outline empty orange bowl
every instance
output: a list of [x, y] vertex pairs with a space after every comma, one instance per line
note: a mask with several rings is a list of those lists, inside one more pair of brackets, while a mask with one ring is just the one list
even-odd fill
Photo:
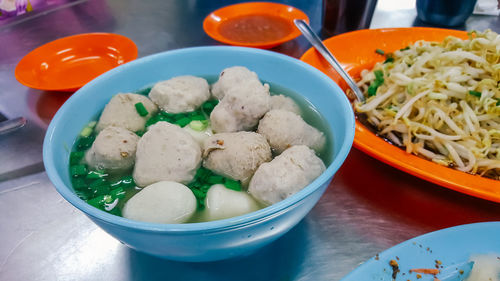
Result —
[[203, 28], [208, 35], [217, 41], [231, 45], [261, 48], [270, 48], [276, 46], [293, 39], [300, 35], [300, 31], [296, 28], [293, 22], [294, 19], [302, 19], [309, 23], [309, 17], [302, 11], [294, 7], [282, 4], [266, 2], [248, 2], [227, 6], [210, 13], [205, 19], [203, 23]]
[[117, 66], [137, 58], [137, 48], [134, 42], [128, 38], [122, 35], [106, 33], [87, 33], [66, 37], [50, 42], [35, 49], [22, 58], [15, 70], [16, 79], [22, 84], [31, 88], [50, 91], [75, 91], [99, 75]]

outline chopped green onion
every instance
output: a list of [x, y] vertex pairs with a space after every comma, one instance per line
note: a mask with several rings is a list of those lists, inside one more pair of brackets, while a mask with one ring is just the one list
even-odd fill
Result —
[[207, 169], [202, 167], [198, 169], [195, 175], [195, 178], [198, 179], [204, 179], [211, 175], [211, 172]]
[[500, 106], [500, 99], [497, 99], [497, 101], [496, 106]]
[[82, 176], [87, 174], [87, 169], [85, 165], [75, 165], [70, 167], [70, 174], [74, 177]]
[[197, 189], [192, 189], [192, 191], [196, 198], [203, 198], [207, 195], [205, 193]]
[[117, 198], [124, 198], [125, 196], [125, 192], [123, 188], [121, 187], [119, 187], [110, 191], [110, 195], [111, 197], [116, 199]]
[[376, 81], [377, 81], [381, 83], [383, 83], [384, 79], [384, 74], [382, 70], [376, 70], [375, 72], [374, 70], [375, 80]]
[[378, 86], [376, 86], [373, 82], [368, 88], [367, 93], [368, 91], [368, 97], [375, 96], [376, 94], [376, 93]]
[[176, 114], [169, 113], [165, 111], [161, 111], [160, 114], [166, 117], [170, 118], [174, 118]]
[[93, 188], [95, 196], [96, 195], [105, 195], [109, 193], [110, 191], [110, 189], [108, 185], [102, 184], [104, 185], [98, 185]]
[[97, 124], [97, 121], [92, 121], [88, 123], [87, 126], [88, 127], [92, 129], [94, 129]]
[[180, 125], [178, 126], [184, 127], [192, 121], [189, 118], [185, 117], [184, 117], [180, 119], [175, 122], [175, 124]]
[[75, 193], [80, 199], [84, 200], [88, 200], [89, 198], [88, 194], [86, 192], [78, 190], [76, 190]]
[[390, 63], [394, 62], [394, 58], [392, 57], [388, 57], [384, 62], [384, 64], [389, 63]]
[[75, 151], [70, 153], [70, 165], [74, 165], [79, 163], [83, 157], [84, 156], [84, 152], [82, 151]]
[[88, 127], [86, 127], [80, 132], [80, 136], [85, 137], [87, 137], [91, 135], [93, 131], [92, 128]]
[[386, 53], [384, 51], [380, 49], [376, 49], [375, 52], [378, 54], [383, 55]]
[[410, 49], [410, 47], [408, 46], [399, 50], [401, 51], [405, 51]]
[[480, 98], [481, 96], [481, 92], [476, 91], [472, 90], [471, 89], [468, 93], [471, 95], [475, 96]]
[[93, 135], [91, 135], [87, 137], [80, 137], [77, 142], [77, 149], [81, 150], [85, 150], [89, 148], [93, 143], [95, 139], [95, 136]]
[[153, 87], [149, 87], [142, 89], [136, 92], [138, 94], [146, 96], [148, 95], [152, 88]]
[[104, 204], [106, 203], [110, 203], [114, 200], [113, 199], [110, 195], [101, 195], [91, 199], [90, 199], [86, 201], [88, 204], [93, 206], [102, 210], [104, 210]]
[[158, 115], [156, 115], [152, 117], [147, 120], [145, 126], [148, 127], [158, 122], [159, 120]]
[[190, 122], [189, 125], [190, 128], [196, 131], [204, 131], [208, 126], [208, 122], [207, 120], [197, 121], [199, 120], [194, 120]]
[[85, 182], [83, 178], [73, 178], [72, 180], [72, 184], [74, 189], [77, 190], [87, 189], [88, 187], [88, 186]]
[[219, 184], [224, 182], [224, 178], [222, 176], [218, 176], [217, 175], [213, 176], [210, 176], [207, 180], [208, 183], [213, 184]]
[[176, 121], [180, 120], [184, 118], [188, 118], [189, 120], [189, 114], [181, 113], [177, 113], [179, 114], [175, 114], [173, 117], [174, 120]]
[[139, 102], [135, 104], [136, 111], [137, 111], [139, 115], [143, 117], [148, 115], [149, 113], [145, 107], [142, 102]]
[[198, 114], [193, 116], [192, 115], [191, 120], [201, 121], [206, 120], [205, 116], [201, 114]]
[[104, 195], [103, 195], [101, 196], [100, 196], [90, 199], [86, 201], [88, 204], [100, 209], [102, 208], [105, 202]]
[[204, 112], [208, 115], [212, 112], [214, 108], [218, 103], [220, 101], [216, 100], [209, 100], [202, 104], [202, 108]]
[[241, 191], [241, 183], [238, 181], [232, 180], [230, 179], [226, 179], [225, 183], [223, 184], [227, 187], [226, 188], [237, 191]]

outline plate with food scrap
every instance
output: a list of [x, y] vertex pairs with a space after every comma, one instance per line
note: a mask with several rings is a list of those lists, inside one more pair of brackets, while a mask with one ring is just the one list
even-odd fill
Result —
[[[357, 82], [367, 98], [365, 103], [352, 102], [357, 116], [354, 146], [375, 158], [406, 172], [436, 184], [473, 196], [500, 203], [500, 91], [497, 86], [498, 75], [494, 67], [499, 54], [497, 34], [491, 31], [467, 33], [463, 31], [435, 28], [413, 27], [363, 30], [341, 34], [325, 40], [325, 45], [334, 54], [341, 64]], [[318, 52], [311, 48], [302, 56], [302, 60], [319, 69], [333, 79], [347, 92], [347, 85]]]
[[302, 33], [294, 26], [293, 19], [302, 19], [309, 23], [309, 17], [301, 10], [291, 6], [277, 3], [265, 2], [246, 2], [223, 7], [211, 13], [204, 19], [203, 28], [209, 36], [218, 41], [230, 45], [260, 48], [271, 48], [298, 37]]
[[498, 237], [500, 230], [500, 222], [483, 222], [452, 227], [425, 234], [406, 241], [376, 255], [345, 276], [341, 281], [355, 281], [359, 280], [372, 281], [391, 281], [395, 280], [416, 281], [453, 281], [498, 280], [500, 272], [500, 241]]

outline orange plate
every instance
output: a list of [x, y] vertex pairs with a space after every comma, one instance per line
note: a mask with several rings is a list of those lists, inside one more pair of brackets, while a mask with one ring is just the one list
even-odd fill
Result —
[[[219, 9], [211, 13], [204, 19], [203, 26], [204, 31], [211, 37], [217, 41], [231, 45], [261, 48], [267, 49], [281, 44], [295, 38], [301, 34], [299, 30], [295, 26], [293, 22], [294, 19], [302, 19], [309, 23], [309, 17], [302, 11], [294, 7], [282, 4], [267, 2], [248, 2], [227, 6]], [[291, 28], [292, 32], [285, 36], [277, 40], [269, 41], [261, 43], [247, 43], [234, 41], [225, 37], [219, 32], [219, 28], [223, 22], [241, 16], [247, 16], [249, 15], [264, 15], [277, 16], [287, 21]]]
[[25, 56], [18, 64], [15, 70], [16, 79], [21, 83], [26, 86], [37, 89], [51, 91], [75, 91], [99, 75], [117, 66], [137, 58], [137, 48], [133, 41], [126, 37], [117, 34], [101, 33], [87, 33], [66, 37], [50, 42], [35, 49]]
[[[362, 124], [356, 120], [356, 126], [354, 143], [355, 147], [376, 158], [403, 171], [442, 186], [467, 194], [500, 203], [500, 181], [485, 178], [480, 176], [468, 174], [454, 169], [445, 167], [414, 155], [410, 154], [378, 137]], [[376, 62], [384, 60], [384, 57], [375, 53], [376, 48], [389, 52], [406, 47], [418, 40], [435, 41], [442, 41], [445, 37], [452, 35], [463, 39], [467, 38], [467, 32], [434, 28], [393, 28], [386, 29], [360, 30], [339, 35], [323, 41], [328, 49], [332, 52], [347, 71], [355, 78], [359, 77], [362, 69], [371, 69]], [[345, 83], [315, 50], [311, 48], [300, 59], [319, 69], [333, 79], [345, 90], [347, 87]]]

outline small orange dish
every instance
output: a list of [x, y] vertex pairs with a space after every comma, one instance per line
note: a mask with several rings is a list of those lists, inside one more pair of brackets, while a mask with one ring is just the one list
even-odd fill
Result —
[[302, 33], [294, 26], [293, 19], [302, 19], [309, 23], [309, 17], [302, 11], [294, 7], [282, 4], [267, 2], [248, 2], [227, 6], [219, 9], [209, 14], [205, 19], [203, 23], [203, 29], [208, 35], [217, 41], [231, 45], [251, 47], [267, 49], [271, 48], [298, 37]]
[[49, 91], [75, 91], [90, 81], [108, 70], [137, 58], [138, 51], [134, 42], [128, 38], [122, 35], [106, 33], [87, 33], [66, 37], [50, 42], [35, 49], [22, 58], [16, 67], [15, 72], [16, 79], [22, 84], [31, 88]]
[[[403, 171], [431, 182], [466, 194], [500, 203], [500, 181], [470, 174], [446, 167], [412, 154], [408, 154], [403, 150], [387, 142], [375, 134], [360, 122], [356, 120], [354, 146], [371, 156]], [[467, 39], [467, 32], [447, 29], [414, 27], [412, 28], [397, 28], [362, 30], [345, 33], [328, 39], [324, 41], [325, 45], [336, 57], [345, 70], [354, 78], [359, 78], [362, 69], [371, 69], [377, 61], [382, 61], [386, 58], [376, 53], [376, 48], [387, 52], [391, 52], [403, 48], [420, 40], [440, 42], [448, 36], [453, 36], [463, 39]], [[346, 91], [347, 85], [333, 69], [321, 56], [315, 49], [311, 48], [302, 56], [301, 60], [317, 68], [329, 76]]]

